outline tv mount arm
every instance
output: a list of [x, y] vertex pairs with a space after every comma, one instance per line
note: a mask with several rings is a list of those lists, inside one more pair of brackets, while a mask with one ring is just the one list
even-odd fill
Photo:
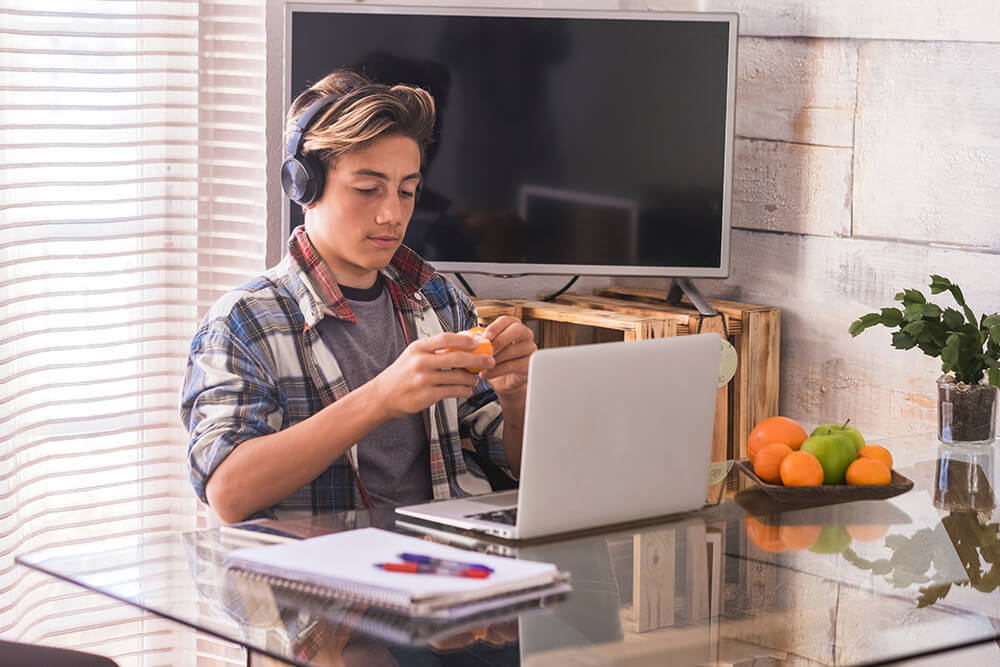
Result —
[[680, 305], [682, 294], [687, 295], [688, 298], [702, 316], [709, 317], [718, 315], [718, 313], [688, 278], [674, 278], [666, 298], [667, 302], [673, 305]]

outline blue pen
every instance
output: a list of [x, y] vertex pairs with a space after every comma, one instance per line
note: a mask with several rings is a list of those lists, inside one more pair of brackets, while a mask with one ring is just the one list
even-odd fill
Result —
[[420, 554], [408, 553], [403, 553], [398, 555], [402, 561], [424, 564], [438, 567], [462, 569], [477, 569], [492, 573], [494, 569], [485, 565], [446, 559], [442, 559]]

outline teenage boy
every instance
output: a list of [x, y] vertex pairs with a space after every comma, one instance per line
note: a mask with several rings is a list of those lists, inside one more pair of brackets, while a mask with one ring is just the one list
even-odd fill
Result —
[[485, 328], [494, 355], [475, 354], [476, 339], [457, 333], [478, 325], [471, 300], [401, 243], [418, 194], [423, 153], [431, 139], [435, 101], [422, 88], [376, 84], [355, 73], [340, 71], [329, 75], [298, 96], [288, 113], [288, 155], [282, 168], [283, 188], [303, 208], [305, 222], [289, 239], [288, 253], [277, 266], [220, 299], [206, 315], [192, 342], [182, 393], [181, 414], [190, 435], [188, 466], [195, 492], [227, 523], [255, 516], [279, 517], [388, 504], [405, 504], [491, 491], [471, 451], [515, 477], [519, 470], [528, 361], [536, 348], [531, 330], [514, 317], [502, 316]]

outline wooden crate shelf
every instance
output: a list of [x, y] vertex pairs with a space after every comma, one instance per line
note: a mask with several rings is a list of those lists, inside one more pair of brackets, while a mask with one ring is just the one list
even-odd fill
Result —
[[481, 321], [488, 322], [504, 314], [514, 315], [526, 322], [536, 321], [538, 328], [538, 343], [541, 348], [576, 344], [578, 326], [593, 327], [595, 342], [610, 340], [639, 340], [648, 338], [714, 332], [727, 336], [736, 348], [739, 359], [736, 377], [718, 393], [712, 460], [746, 457], [746, 438], [757, 421], [778, 413], [780, 329], [780, 312], [778, 308], [716, 299], [708, 299], [720, 316], [703, 317], [686, 301], [676, 305], [667, 303], [665, 292], [641, 288], [614, 286], [598, 290], [594, 295], [563, 294], [554, 303], [516, 299], [493, 300], [477, 299], [476, 304]]

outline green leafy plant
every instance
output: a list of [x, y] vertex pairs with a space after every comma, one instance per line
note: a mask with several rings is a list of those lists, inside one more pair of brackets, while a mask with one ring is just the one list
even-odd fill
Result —
[[853, 338], [872, 326], [880, 325], [896, 330], [892, 335], [892, 347], [903, 350], [918, 348], [926, 355], [941, 358], [943, 373], [953, 374], [957, 382], [974, 385], [980, 383], [986, 375], [990, 384], [1000, 388], [1000, 313], [984, 315], [977, 319], [970, 307], [965, 303], [964, 295], [958, 285], [939, 275], [931, 275], [930, 291], [932, 295], [948, 291], [962, 311], [929, 302], [919, 290], [907, 289], [895, 295], [895, 300], [901, 302], [902, 307], [886, 307], [877, 312], [862, 315], [850, 325], [849, 331]]

